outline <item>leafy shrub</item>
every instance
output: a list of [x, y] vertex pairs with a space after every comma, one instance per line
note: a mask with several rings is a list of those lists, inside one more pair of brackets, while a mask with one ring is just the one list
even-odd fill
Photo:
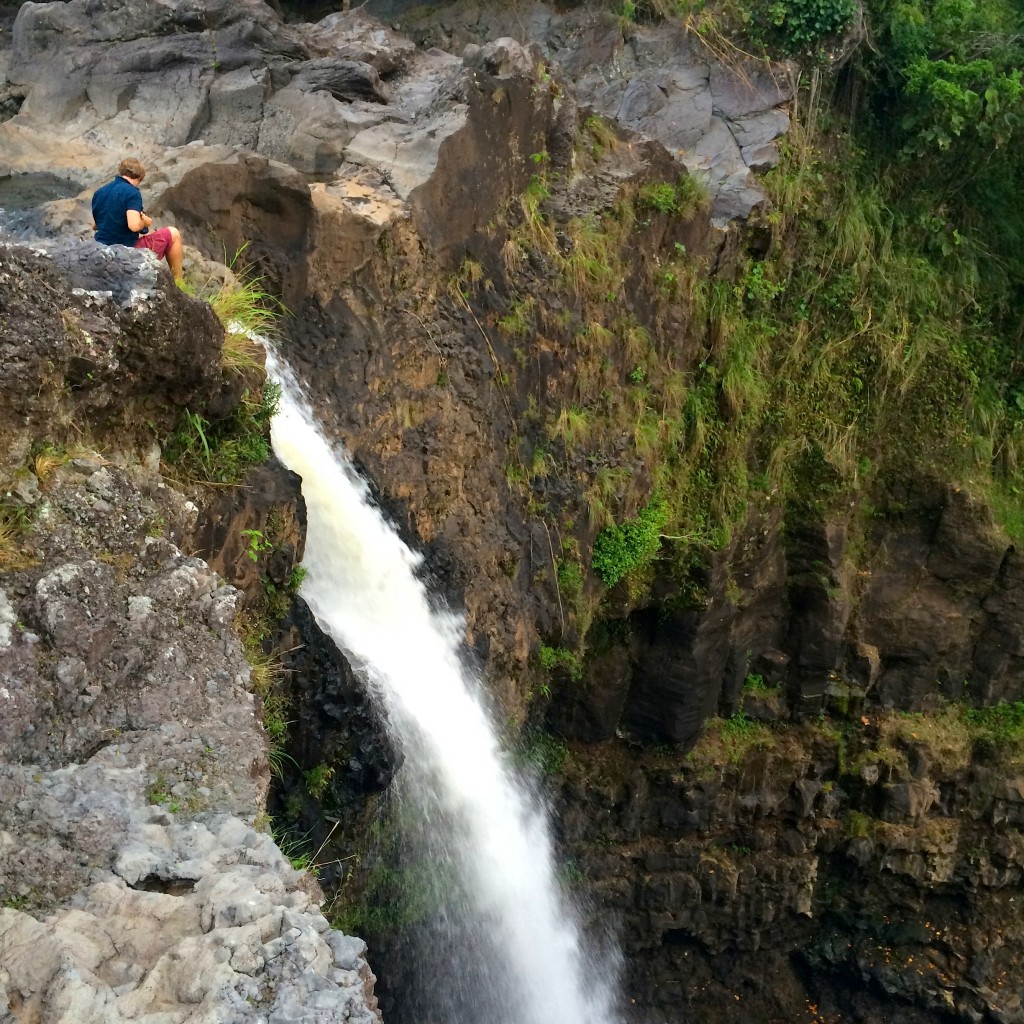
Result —
[[841, 33], [851, 22], [855, 12], [855, 0], [773, 0], [767, 7], [767, 17], [784, 49], [794, 53], [812, 48], [823, 39]]
[[628, 573], [646, 565], [655, 559], [660, 549], [661, 531], [668, 520], [669, 512], [667, 502], [657, 497], [638, 512], [637, 517], [605, 528], [597, 537], [594, 545], [592, 565], [595, 572], [606, 586], [612, 587]]
[[1024, 168], [1024, 86], [1024, 7], [1012, 0], [868, 0], [867, 9], [872, 29], [872, 46], [859, 48], [857, 74], [865, 86], [860, 141], [893, 183], [903, 205], [915, 211], [922, 236], [947, 256], [963, 258], [974, 249], [988, 265], [979, 268], [982, 287], [1005, 306], [1015, 324], [1020, 298], [1006, 294], [1008, 283], [1021, 281], [1023, 215], [1019, 201], [1019, 184]]
[[969, 709], [966, 713], [967, 719], [976, 737], [995, 746], [1015, 745], [1024, 741], [1024, 701], [1013, 703], [1001, 703], [987, 707]]
[[318, 801], [323, 798], [334, 775], [334, 767], [327, 764], [320, 764], [304, 772], [304, 778], [309, 795]]

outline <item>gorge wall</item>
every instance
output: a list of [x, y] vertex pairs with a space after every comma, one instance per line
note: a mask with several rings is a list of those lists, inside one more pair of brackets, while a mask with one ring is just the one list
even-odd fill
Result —
[[[983, 711], [1022, 698], [1020, 559], [987, 496], [951, 458], [918, 458], [912, 435], [843, 458], [810, 445], [779, 449], [801, 486], [787, 486], [757, 445], [766, 431], [744, 418], [757, 396], [736, 384], [743, 323], [775, 300], [757, 267], [796, 259], [792, 211], [756, 175], [777, 162], [795, 94], [795, 68], [716, 56], [691, 25], [632, 25], [605, 12], [461, 4], [400, 15], [400, 31], [359, 10], [288, 24], [256, 0], [191, 6], [72, 2], [22, 6], [6, 54], [0, 175], [57, 172], [83, 190], [41, 210], [38, 233], [85, 234], [87, 197], [128, 147], [147, 163], [147, 209], [173, 221], [207, 258], [238, 252], [290, 309], [280, 346], [406, 538], [426, 552], [425, 570], [466, 614], [466, 638], [503, 712], [553, 774], [570, 883], [618, 921], [628, 962], [626, 1017], [638, 1021], [1020, 1021], [1023, 793], [1017, 708]], [[53, 664], [18, 684], [39, 703], [8, 719], [12, 786], [30, 786], [21, 759], [60, 793], [38, 801], [19, 788], [4, 806], [38, 805], [31, 827], [12, 817], [4, 836], [61, 834], [92, 806], [74, 787], [107, 785], [123, 843], [106, 847], [102, 881], [71, 873], [59, 891], [37, 894], [38, 854], [11, 881], [4, 949], [18, 949], [46, 927], [59, 945], [64, 913], [105, 914], [110, 900], [186, 900], [200, 923], [223, 913], [204, 880], [185, 898], [177, 887], [226, 872], [241, 886], [236, 848], [244, 845], [262, 910], [285, 930], [235, 943], [212, 930], [204, 941], [230, 947], [231, 984], [245, 998], [292, 921], [312, 950], [302, 989], [347, 993], [367, 976], [356, 946], [326, 930], [295, 873], [249, 825], [269, 783], [266, 763], [238, 776], [259, 733], [227, 626], [236, 597], [192, 553], [244, 588], [258, 581], [240, 530], [267, 528], [266, 513], [231, 517], [224, 500], [190, 511], [152, 476], [129, 492], [128, 472], [69, 462], [45, 500], [92, 529], [69, 566], [62, 522], [42, 526], [40, 563], [4, 571], [12, 650]], [[158, 316], [162, 340], [93, 352], [106, 322], [82, 296], [60, 300], [43, 320], [77, 343], [54, 391], [22, 385], [7, 405], [11, 507], [33, 504], [27, 449], [62, 415], [125, 440], [166, 435], [184, 405], [222, 418], [237, 398], [213, 368], [216, 329], [200, 305]], [[286, 621], [293, 725], [272, 813], [339, 859], [359, 854], [362, 869], [324, 868], [338, 910], [401, 898], [374, 891], [369, 824], [394, 765], [352, 674], [297, 604]], [[48, 751], [37, 738], [40, 715], [60, 718], [109, 687], [93, 649], [139, 660], [160, 635], [184, 654], [202, 692], [155, 700], [185, 677], [169, 671], [136, 697], [145, 720], [97, 717]], [[637, 561], [609, 585], [595, 554], [608, 526], [642, 521], [654, 515], [656, 560]], [[371, 958], [384, 978], [385, 1019], [401, 1020], [401, 930], [383, 905], [372, 918]], [[103, 628], [60, 627], [62, 590], [85, 574], [106, 608], [125, 603], [129, 618]], [[932, 400], [917, 380], [887, 398], [889, 429]], [[204, 864], [181, 874], [181, 816], [201, 822]], [[42, 352], [31, 366], [12, 339], [11, 380], [50, 380], [53, 356]], [[103, 738], [116, 728], [165, 747], [141, 761]], [[75, 509], [101, 500], [134, 522], [117, 547], [110, 522]], [[47, 984], [2, 962], [10, 1002]], [[200, 616], [208, 627], [187, 646], [169, 623]], [[282, 581], [302, 547], [297, 510], [286, 564], [273, 570]], [[21, 333], [5, 281], [4, 337]], [[156, 514], [174, 550], [142, 536]], [[313, 793], [304, 774], [322, 765], [334, 773]], [[672, 519], [655, 516], [658, 495], [669, 495]], [[281, 985], [281, 1004], [312, 998]], [[721, 468], [744, 462], [742, 488]]]

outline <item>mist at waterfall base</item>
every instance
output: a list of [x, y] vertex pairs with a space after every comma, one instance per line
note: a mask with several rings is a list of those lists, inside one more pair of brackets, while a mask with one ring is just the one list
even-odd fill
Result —
[[403, 949], [401, 1005], [410, 1024], [613, 1024], [618, 1021], [616, 959], [605, 951], [599, 957], [585, 950], [574, 908], [558, 885], [546, 810], [509, 763], [478, 693], [479, 683], [461, 661], [462, 625], [458, 617], [434, 606], [416, 571], [420, 558], [403, 543], [372, 502], [366, 486], [342, 454], [324, 438], [292, 374], [271, 353], [267, 369], [284, 387], [280, 409], [272, 424], [273, 449], [284, 464], [300, 476], [307, 510], [306, 575], [301, 592], [322, 630], [333, 638], [379, 702], [404, 760], [396, 781], [398, 806], [390, 818], [399, 830], [405, 859], [420, 880], [419, 920], [402, 934], [415, 947]]

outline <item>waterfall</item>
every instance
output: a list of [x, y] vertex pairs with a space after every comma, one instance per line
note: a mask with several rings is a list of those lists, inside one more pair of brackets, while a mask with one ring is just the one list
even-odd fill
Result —
[[463, 632], [460, 617], [437, 607], [415, 573], [421, 559], [405, 545], [372, 502], [366, 486], [340, 450], [325, 439], [292, 373], [270, 354], [267, 369], [283, 385], [282, 401], [272, 425], [273, 448], [283, 463], [301, 476], [308, 518], [302, 594], [321, 628], [338, 644], [382, 708], [389, 727], [405, 758], [398, 778], [421, 850], [444, 896], [430, 948], [415, 950], [430, 997], [418, 1024], [615, 1024], [616, 971], [608, 957], [596, 958], [585, 950], [572, 905], [558, 884], [546, 809], [510, 766], [480, 696], [479, 682], [461, 658]]

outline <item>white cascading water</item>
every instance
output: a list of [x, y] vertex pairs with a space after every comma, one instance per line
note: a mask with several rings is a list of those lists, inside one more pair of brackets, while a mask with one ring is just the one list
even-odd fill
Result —
[[615, 971], [607, 955], [599, 961], [585, 951], [574, 913], [558, 884], [546, 812], [509, 765], [478, 693], [478, 684], [461, 660], [462, 630], [458, 617], [434, 607], [415, 571], [421, 559], [404, 544], [371, 501], [367, 487], [342, 454], [324, 438], [292, 373], [270, 354], [267, 370], [283, 385], [282, 401], [272, 425], [273, 449], [284, 464], [300, 475], [308, 517], [302, 594], [323, 631], [332, 637], [384, 707], [386, 720], [404, 756], [399, 781], [418, 818], [416, 831], [427, 836], [423, 851], [433, 865], [442, 860], [455, 879], [441, 915], [450, 926], [434, 935], [434, 946], [472, 945], [471, 949], [438, 948], [410, 953], [430, 959], [429, 982], [435, 989], [425, 1024], [615, 1024]]

